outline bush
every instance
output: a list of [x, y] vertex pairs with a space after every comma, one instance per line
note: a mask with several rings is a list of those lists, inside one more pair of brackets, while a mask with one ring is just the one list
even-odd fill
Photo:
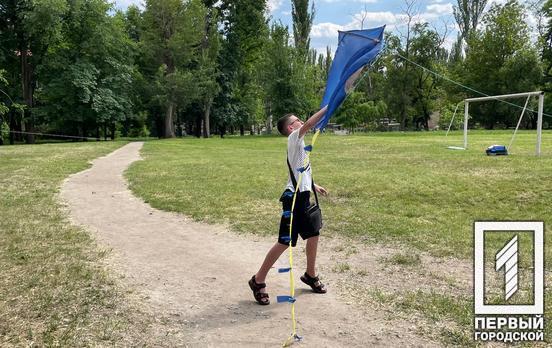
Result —
[[9, 137], [9, 133], [10, 129], [8, 124], [2, 120], [0, 118], [0, 143], [4, 143]]
[[456, 108], [456, 104], [449, 104], [441, 110], [441, 115], [439, 121], [439, 128], [443, 130], [447, 130], [450, 124], [453, 117], [454, 117], [454, 121], [451, 126], [451, 130], [458, 130], [463, 127], [464, 109], [462, 106], [459, 106], [456, 112], [456, 115], [453, 114]]

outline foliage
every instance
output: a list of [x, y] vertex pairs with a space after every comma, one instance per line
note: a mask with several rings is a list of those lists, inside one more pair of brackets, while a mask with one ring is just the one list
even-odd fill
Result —
[[[0, 118], [0, 122], [4, 122], [2, 116], [7, 113], [9, 109], [8, 108], [4, 102], [2, 102], [5, 96], [9, 96], [4, 91], [0, 89]], [[4, 88], [3, 87], [8, 84], [7, 80], [4, 78], [5, 70], [0, 70], [0, 87]]]
[[[536, 90], [542, 75], [542, 71], [536, 50], [529, 37], [529, 30], [525, 20], [524, 8], [516, 1], [511, 0], [503, 6], [493, 5], [483, 19], [485, 28], [472, 36], [469, 41], [470, 48], [464, 66], [466, 72], [465, 77], [465, 82], [476, 89], [492, 95], [531, 91]], [[470, 112], [475, 122], [479, 122], [487, 128], [493, 129], [498, 123], [509, 127], [516, 124], [518, 111], [498, 102], [489, 102], [487, 103], [474, 105]]]
[[108, 129], [114, 132], [115, 124], [124, 121], [132, 112], [132, 102], [130, 96], [133, 70], [131, 54], [133, 47], [124, 30], [124, 21], [121, 15], [110, 17], [107, 13], [112, 6], [103, 0], [92, 0], [83, 2], [72, 3], [65, 14], [66, 19], [60, 30], [61, 39], [51, 45], [44, 57], [43, 63], [38, 67], [38, 73], [44, 79], [35, 96], [40, 104], [38, 111], [43, 117], [43, 121], [49, 124], [51, 129], [56, 132], [68, 132], [72, 135], [88, 136], [89, 130], [99, 134], [99, 128]]
[[268, 34], [268, 26], [265, 16], [266, 0], [244, 0], [232, 1], [226, 0], [221, 2], [221, 6], [223, 29], [223, 34], [225, 38], [219, 58], [221, 73], [219, 80], [221, 91], [215, 102], [215, 121], [222, 136], [228, 127], [239, 127], [242, 135], [245, 129], [258, 121], [256, 117], [259, 104], [263, 95], [259, 90], [260, 83], [256, 78], [258, 69], [262, 62], [263, 53]]
[[309, 0], [292, 0], [293, 37], [295, 46], [300, 56], [304, 58], [309, 51], [310, 47], [310, 33], [313, 23], [315, 15], [314, 2], [312, 4], [309, 12]]
[[[412, 101], [415, 112], [413, 118], [416, 125], [416, 129], [424, 128], [428, 131], [428, 124], [432, 111], [437, 109], [437, 101], [440, 96], [440, 92], [439, 88], [441, 81], [432, 74], [423, 69], [417, 69], [414, 73], [415, 83], [412, 92], [413, 97]], [[413, 60], [418, 64], [427, 68], [433, 71], [444, 72], [443, 63], [440, 59], [442, 51], [441, 44], [441, 39], [436, 31], [430, 29], [427, 23], [422, 24], [416, 24], [413, 29], [413, 36], [410, 47]]]
[[460, 30], [459, 40], [468, 40], [470, 35], [477, 29], [478, 24], [487, 4], [488, 0], [457, 0], [457, 5], [453, 7], [453, 13]]
[[344, 126], [353, 132], [356, 127], [363, 126], [368, 129], [375, 130], [379, 124], [381, 119], [387, 116], [388, 106], [381, 100], [377, 101], [367, 100], [363, 92], [351, 92], [347, 97], [343, 105], [339, 110], [335, 117], [335, 122]]
[[[457, 104], [450, 104], [442, 108], [440, 112], [439, 125], [439, 129], [447, 131], [449, 127], [451, 127], [450, 130], [458, 130], [462, 128], [464, 118], [464, 114], [463, 107]], [[451, 119], [454, 117], [454, 120]]]
[[161, 1], [146, 1], [146, 6], [143, 16], [143, 29], [141, 33], [144, 62], [142, 70], [150, 87], [149, 93], [163, 113], [158, 116], [163, 119], [163, 130], [161, 134], [165, 137], [175, 137], [174, 123], [177, 110], [184, 109], [200, 96], [194, 85], [194, 74], [192, 67], [198, 59], [200, 52], [199, 48], [204, 34], [204, 19], [206, 15], [206, 8], [200, 0], [192, 0], [185, 3], [179, 0], [163, 0]]
[[[162, 137], [189, 134], [208, 136], [213, 132], [223, 135], [228, 132], [266, 129], [268, 133], [280, 115], [290, 112], [304, 118], [317, 111], [332, 61], [331, 47], [320, 53], [310, 47], [310, 36], [315, 14], [314, 3], [307, 0], [292, 0], [292, 29], [267, 17], [267, 0], [174, 0], [146, 1], [144, 10], [130, 5], [125, 12], [116, 11], [107, 0], [70, 1], [66, 0], [13, 0], [0, 7], [0, 67], [5, 70], [3, 90], [15, 99], [9, 103], [1, 98], [0, 111], [11, 128], [19, 131], [36, 127], [41, 131], [87, 136], [115, 135], [118, 129], [124, 136], [147, 133]], [[377, 128], [373, 116], [398, 121], [403, 129], [427, 129], [431, 114], [472, 95], [469, 91], [447, 82], [419, 66], [488, 94], [501, 94], [541, 89], [552, 91], [552, 0], [543, 1], [539, 14], [543, 22], [538, 43], [533, 40], [525, 20], [529, 9], [516, 0], [493, 4], [487, 11], [483, 0], [458, 0], [453, 11], [461, 32], [451, 50], [444, 49], [445, 38], [428, 24], [415, 21], [415, 0], [409, 2], [404, 14], [406, 32], [400, 35], [386, 34], [387, 48], [340, 112], [338, 121], [351, 127]], [[493, 102], [474, 106], [471, 111], [473, 118], [472, 126], [511, 127], [520, 113], [514, 108]], [[522, 127], [535, 127], [535, 116], [531, 112]], [[552, 105], [552, 98], [546, 97], [545, 109]], [[28, 105], [17, 110], [16, 105]]]
[[269, 109], [270, 114], [280, 117], [287, 113], [295, 111], [298, 104], [297, 99], [296, 83], [294, 83], [293, 48], [289, 43], [290, 37], [288, 27], [277, 22], [272, 25], [269, 40], [266, 49], [266, 54], [264, 64], [262, 67], [262, 78], [266, 91], [266, 103]]

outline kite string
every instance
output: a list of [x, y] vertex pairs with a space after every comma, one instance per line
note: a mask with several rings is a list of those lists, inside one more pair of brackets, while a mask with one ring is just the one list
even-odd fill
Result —
[[[290, 295], [292, 299], [291, 306], [292, 333], [288, 339], [281, 345], [285, 347], [289, 346], [295, 339], [300, 337], [297, 334], [297, 328], [295, 312], [295, 302], [294, 298], [295, 294], [295, 284], [293, 272], [293, 254], [292, 239], [293, 215], [294, 209], [296, 202], [297, 194], [303, 178], [304, 170], [303, 170], [300, 173], [295, 189], [292, 201], [291, 212], [290, 216], [289, 239], [289, 256], [290, 278], [289, 276], [290, 284]], [[306, 155], [303, 162], [303, 168], [305, 169], [310, 162], [310, 154], [318, 137], [320, 133], [320, 129], [317, 129], [312, 139], [311, 146], [311, 151], [306, 151]]]
[[[291, 306], [292, 333], [281, 346], [285, 347], [289, 346], [295, 339], [299, 339], [297, 332], [297, 326], [295, 312], [295, 283], [293, 273], [293, 249], [292, 245], [293, 237], [292, 239], [293, 218], [297, 195], [304, 174], [304, 170], [310, 162], [310, 155], [322, 128], [323, 127], [315, 128], [315, 133], [311, 141], [310, 150], [306, 151], [306, 155], [303, 162], [303, 167], [296, 184], [295, 190], [293, 196], [290, 216], [289, 239], [289, 261], [290, 275], [289, 279], [290, 281], [290, 295], [292, 299]], [[380, 52], [374, 60], [367, 70], [356, 82], [351, 89], [351, 91], [355, 89], [364, 78], [368, 75], [369, 69], [375, 62], [380, 55]], [[347, 98], [350, 93], [347, 93], [343, 101]], [[293, 172], [289, 174], [293, 175]]]
[[[480, 95], [486, 97], [493, 97], [483, 92], [482, 92], [451, 79], [442, 74], [433, 71], [405, 57], [398, 53], [393, 53], [393, 54], [406, 61], [426, 71], [435, 76], [445, 80], [453, 84]], [[500, 99], [496, 98], [492, 98], [495, 100], [509, 105], [520, 109], [524, 109], [523, 107], [517, 104]], [[543, 112], [543, 116], [552, 117], [552, 115]], [[526, 109], [532, 113], [536, 113], [536, 111], [531, 109]]]

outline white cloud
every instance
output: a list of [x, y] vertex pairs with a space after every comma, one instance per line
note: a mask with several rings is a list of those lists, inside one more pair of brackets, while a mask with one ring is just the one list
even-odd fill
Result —
[[328, 22], [315, 24], [312, 27], [310, 36], [313, 38], [331, 38], [333, 37], [337, 38], [338, 31], [347, 30], [345, 26], [333, 23]]
[[278, 9], [282, 4], [283, 0], [268, 0], [268, 2], [267, 6], [270, 13], [271, 13]]
[[[311, 32], [312, 46], [320, 53], [325, 53], [325, 48], [328, 44], [334, 51], [337, 43], [338, 31], [368, 28], [386, 25], [387, 30], [393, 31], [397, 34], [402, 35], [401, 31], [406, 27], [408, 18], [404, 13], [394, 13], [390, 11], [370, 12], [362, 11], [351, 16], [350, 22], [345, 24], [338, 24], [329, 22], [314, 24]], [[448, 3], [436, 4], [434, 0], [434, 3], [426, 7], [426, 11], [419, 14], [413, 18], [414, 23], [422, 23], [427, 22], [436, 24], [438, 28], [444, 32], [448, 32], [444, 42], [444, 47], [450, 49], [456, 40], [456, 26], [454, 21], [450, 19], [452, 12], [452, 4]]]
[[397, 23], [403, 15], [398, 15], [388, 11], [382, 12], [370, 12], [362, 11], [352, 16], [353, 20], [348, 26], [355, 29], [360, 29], [361, 27], [366, 28], [381, 26], [386, 24], [391, 26]]
[[337, 38], [338, 34], [338, 31], [360, 29], [361, 25], [365, 28], [381, 26], [385, 24], [393, 26], [392, 25], [398, 22], [402, 19], [403, 15], [396, 15], [390, 12], [367, 12], [363, 11], [352, 16], [352, 21], [343, 25], [329, 22], [314, 24], [311, 31], [311, 37], [316, 38]]
[[426, 8], [428, 12], [437, 14], [438, 15], [448, 15], [453, 13], [453, 6], [450, 2], [446, 4], [432, 4], [427, 6]]

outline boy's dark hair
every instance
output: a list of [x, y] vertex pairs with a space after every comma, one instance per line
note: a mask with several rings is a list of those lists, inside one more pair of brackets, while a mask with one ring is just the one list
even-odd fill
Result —
[[286, 131], [286, 128], [289, 122], [290, 117], [295, 115], [293, 113], [290, 113], [286, 114], [278, 120], [277, 124], [277, 128], [280, 134], [284, 135], [288, 135]]

